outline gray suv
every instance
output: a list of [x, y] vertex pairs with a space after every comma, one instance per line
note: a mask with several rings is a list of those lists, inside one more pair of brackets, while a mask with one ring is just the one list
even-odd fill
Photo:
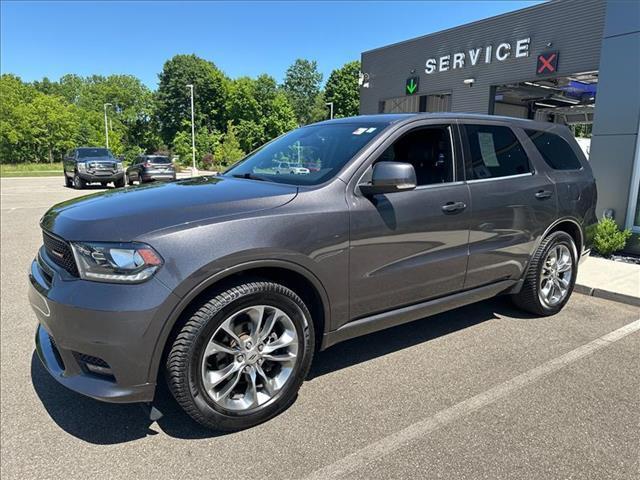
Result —
[[[456, 114], [405, 114], [355, 117], [324, 122], [297, 129], [265, 145], [220, 175], [115, 190], [67, 201], [51, 208], [41, 220], [44, 243], [30, 269], [30, 300], [39, 322], [35, 346], [42, 363], [56, 380], [76, 392], [109, 402], [153, 402], [157, 383], [164, 378], [178, 403], [199, 423], [222, 431], [250, 427], [277, 415], [293, 401], [308, 371], [315, 351], [355, 337], [502, 294], [510, 295], [518, 306], [539, 316], [556, 314], [566, 304], [574, 286], [579, 261], [587, 249], [586, 228], [595, 222], [596, 186], [588, 163], [566, 126], [510, 118]], [[277, 170], [284, 158], [301, 165], [312, 161], [317, 168], [291, 174]]]

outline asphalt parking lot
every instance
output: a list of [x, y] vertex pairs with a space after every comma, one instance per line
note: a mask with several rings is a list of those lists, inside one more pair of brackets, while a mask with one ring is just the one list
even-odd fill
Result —
[[52, 478], [253, 478], [359, 478], [363, 479], [414, 478], [474, 479], [493, 478], [639, 478], [640, 466], [640, 311], [635, 307], [575, 294], [563, 312], [551, 318], [535, 318], [515, 310], [506, 299], [495, 299], [340, 344], [320, 354], [294, 405], [276, 419], [247, 431], [222, 435], [202, 429], [181, 412], [164, 393], [159, 403], [166, 415], [157, 423], [150, 423], [139, 406], [103, 404], [80, 396], [58, 385], [41, 367], [32, 349], [36, 322], [26, 299], [27, 268], [42, 241], [37, 221], [50, 205], [85, 193], [62, 187], [62, 178], [1, 179], [1, 475], [3, 479]]

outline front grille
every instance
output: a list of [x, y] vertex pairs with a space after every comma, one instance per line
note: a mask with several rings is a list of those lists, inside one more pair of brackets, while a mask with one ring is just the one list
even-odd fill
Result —
[[76, 264], [70, 245], [65, 241], [54, 236], [43, 230], [43, 242], [48, 255], [51, 260], [64, 269], [73, 276], [78, 277], [79, 273]]
[[116, 163], [112, 162], [88, 162], [87, 165], [88, 170], [103, 173], [107, 172], [110, 173], [114, 173], [117, 171], [117, 167]]

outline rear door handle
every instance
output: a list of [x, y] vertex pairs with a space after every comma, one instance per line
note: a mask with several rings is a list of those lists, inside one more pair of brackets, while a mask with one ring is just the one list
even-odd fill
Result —
[[446, 213], [451, 213], [464, 210], [467, 206], [464, 202], [449, 202], [447, 203], [441, 207], [442, 211]]
[[542, 191], [538, 191], [535, 195], [536, 198], [540, 199], [544, 199], [549, 198], [552, 196], [553, 192], [552, 191], [544, 190], [540, 190]]

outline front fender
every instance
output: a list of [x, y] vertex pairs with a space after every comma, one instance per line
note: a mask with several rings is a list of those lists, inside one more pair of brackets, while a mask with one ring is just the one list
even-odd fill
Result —
[[[149, 380], [154, 381], [158, 373], [165, 348], [170, 335], [182, 314], [195, 298], [208, 288], [235, 274], [261, 268], [278, 268], [291, 271], [301, 275], [313, 285], [321, 298], [325, 321], [325, 331], [330, 324], [331, 307], [328, 295], [322, 283], [313, 272], [299, 263], [292, 261], [273, 258], [251, 260], [236, 264], [232, 258], [221, 264], [219, 260], [213, 265], [199, 271], [182, 284], [177, 290], [183, 292], [181, 300], [177, 304], [165, 322], [157, 339], [150, 365]], [[317, 332], [321, 337], [326, 332]], [[226, 264], [231, 265], [227, 267], [221, 266]], [[205, 270], [210, 273], [204, 273]]]

